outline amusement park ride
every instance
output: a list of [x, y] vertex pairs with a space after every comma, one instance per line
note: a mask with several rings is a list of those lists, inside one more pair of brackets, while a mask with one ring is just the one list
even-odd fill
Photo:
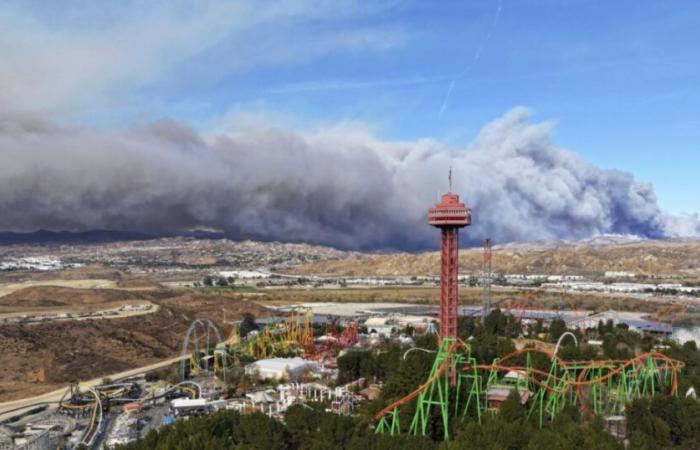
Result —
[[221, 374], [225, 380], [227, 371], [242, 359], [261, 359], [301, 355], [308, 359], [322, 359], [337, 349], [355, 345], [358, 341], [358, 327], [356, 322], [350, 322], [340, 333], [334, 321], [330, 324], [327, 334], [327, 338], [323, 344], [317, 345], [314, 340], [313, 313], [309, 311], [295, 312], [289, 316], [248, 335], [245, 339], [241, 339], [238, 325], [233, 327], [227, 339], [223, 340], [214, 323], [206, 319], [195, 320], [190, 326], [183, 342], [181, 357], [181, 376], [184, 381], [189, 376]]
[[[659, 391], [674, 395], [678, 394], [678, 376], [683, 364], [660, 353], [645, 353], [628, 360], [564, 361], [552, 353], [529, 347], [496, 359], [490, 364], [478, 364], [470, 354], [469, 345], [460, 340], [444, 339], [427, 381], [410, 394], [381, 410], [376, 416], [378, 423], [375, 432], [395, 435], [406, 432], [412, 435], [427, 435], [430, 419], [436, 411], [440, 416], [444, 440], [449, 438], [451, 418], [470, 415], [479, 423], [487, 412], [498, 408], [488, 397], [499, 390], [516, 391], [529, 406], [528, 417], [534, 417], [541, 428], [547, 420], [552, 420], [568, 405], [578, 406], [585, 414], [620, 414], [627, 403], [637, 398], [650, 396]], [[448, 374], [451, 367], [457, 367], [459, 375], [456, 389], [452, 392]], [[401, 408], [415, 400], [416, 404], [412, 419], [408, 410], [402, 415]], [[549, 366], [548, 370], [539, 369], [536, 361], [546, 361]], [[402, 419], [411, 419], [408, 429], [401, 428]]]
[[94, 445], [104, 425], [103, 411], [111, 405], [135, 402], [151, 402], [175, 393], [193, 398], [201, 398], [202, 388], [198, 383], [186, 378], [196, 376], [222, 375], [226, 379], [226, 374], [241, 358], [260, 359], [276, 356], [303, 355], [307, 358], [321, 359], [340, 348], [355, 345], [358, 341], [358, 329], [356, 321], [349, 324], [339, 333], [334, 323], [329, 327], [328, 340], [322, 345], [314, 344], [313, 315], [310, 311], [295, 312], [280, 321], [249, 335], [247, 339], [241, 339], [238, 327], [234, 327], [228, 337], [224, 340], [216, 325], [208, 319], [198, 319], [192, 322], [186, 333], [182, 344], [180, 372], [182, 381], [165, 389], [157, 395], [148, 395], [145, 400], [134, 383], [126, 382], [107, 384], [81, 391], [77, 385], [71, 385], [59, 402], [59, 410], [76, 411], [91, 418], [78, 443], [90, 447]]
[[85, 413], [89, 411], [90, 417], [88, 425], [82, 432], [78, 440], [78, 445], [87, 448], [92, 448], [95, 444], [105, 422], [104, 417], [104, 409], [110, 405], [125, 405], [132, 402], [154, 402], [162, 398], [176, 393], [194, 398], [201, 397], [202, 388], [198, 383], [191, 381], [183, 381], [167, 388], [157, 395], [149, 395], [146, 400], [135, 398], [139, 396], [137, 384], [128, 382], [111, 383], [96, 386], [87, 390], [81, 390], [77, 384], [71, 384], [58, 403], [58, 407], [61, 411]]
[[450, 191], [442, 195], [441, 201], [428, 211], [428, 224], [441, 229], [441, 264], [440, 287], [440, 338], [453, 338], [457, 337], [457, 323], [459, 298], [458, 293], [459, 239], [459, 229], [471, 224], [471, 212], [469, 208], [459, 201], [459, 196], [451, 191], [452, 178], [450, 169], [449, 181]]
[[[423, 435], [436, 435], [435, 424], [430, 421], [437, 416], [441, 418], [438, 433], [446, 440], [450, 438], [450, 419], [468, 415], [480, 424], [486, 412], [497, 410], [504, 398], [503, 393], [517, 392], [523, 404], [528, 405], [528, 414], [541, 425], [557, 416], [567, 405], [575, 405], [587, 414], [619, 414], [629, 401], [661, 391], [677, 395], [679, 371], [684, 364], [659, 353], [643, 353], [629, 360], [564, 361], [556, 355], [556, 349], [548, 352], [537, 348], [525, 348], [496, 359], [490, 364], [479, 363], [472, 355], [470, 345], [457, 338], [458, 274], [458, 229], [471, 224], [471, 212], [454, 192], [447, 192], [437, 205], [428, 211], [429, 224], [441, 229], [440, 344], [428, 379], [414, 391], [384, 408], [376, 416], [376, 433]], [[535, 291], [529, 296], [509, 305], [513, 310], [523, 310], [541, 291]], [[491, 249], [490, 240], [485, 243], [484, 272], [490, 272]], [[490, 295], [485, 291], [482, 315], [491, 310]]]

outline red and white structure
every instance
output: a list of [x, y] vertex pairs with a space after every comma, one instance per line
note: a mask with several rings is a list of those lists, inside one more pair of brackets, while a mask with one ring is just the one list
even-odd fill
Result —
[[440, 328], [439, 333], [441, 338], [457, 337], [458, 298], [459, 229], [471, 224], [471, 211], [468, 206], [460, 202], [458, 195], [452, 192], [451, 173], [450, 169], [449, 182], [449, 192], [443, 194], [439, 203], [429, 210], [427, 223], [441, 230], [441, 251]]

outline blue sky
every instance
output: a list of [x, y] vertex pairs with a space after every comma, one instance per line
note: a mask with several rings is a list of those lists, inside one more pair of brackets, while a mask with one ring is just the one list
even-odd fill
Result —
[[468, 146], [483, 125], [519, 104], [535, 110], [537, 119], [556, 121], [556, 144], [581, 154], [585, 160], [601, 167], [625, 170], [654, 185], [661, 207], [673, 213], [700, 212], [700, 90], [700, 3], [692, 1], [454, 1], [252, 1], [230, 2], [208, 0], [199, 2], [9, 1], [0, 6], [0, 36], [5, 63], [0, 66], [0, 80], [8, 89], [0, 98], [12, 109], [40, 112], [69, 121], [111, 129], [170, 116], [205, 131], [228, 119], [277, 122], [289, 127], [308, 128], [344, 123], [362, 124], [388, 140], [411, 140], [428, 137], [458, 148]]

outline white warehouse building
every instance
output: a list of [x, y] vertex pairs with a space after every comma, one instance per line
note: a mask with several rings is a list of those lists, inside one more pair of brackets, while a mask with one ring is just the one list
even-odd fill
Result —
[[391, 336], [393, 330], [398, 327], [393, 320], [389, 318], [383, 317], [371, 317], [366, 320], [364, 324], [367, 328], [370, 333], [375, 332], [380, 335], [387, 336]]
[[252, 375], [256, 374], [261, 378], [266, 379], [277, 379], [286, 378], [290, 381], [297, 381], [307, 371], [311, 371], [315, 372], [319, 369], [318, 365], [315, 361], [307, 360], [297, 357], [293, 358], [275, 358], [259, 360], [250, 364], [245, 367], [245, 375]]

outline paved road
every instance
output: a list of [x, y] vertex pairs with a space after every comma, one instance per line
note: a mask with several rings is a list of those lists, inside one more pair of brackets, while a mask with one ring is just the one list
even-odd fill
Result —
[[[64, 388], [36, 396], [3, 403], [0, 403], [0, 420], [4, 420], [7, 412], [17, 410], [21, 408], [28, 408], [41, 403], [54, 403], [59, 401], [66, 391], [68, 386]], [[81, 390], [85, 390], [101, 384], [104, 378], [109, 378], [114, 381], [143, 374], [148, 372], [174, 364], [187, 356], [173, 358], [149, 365], [97, 378], [79, 383]]]

